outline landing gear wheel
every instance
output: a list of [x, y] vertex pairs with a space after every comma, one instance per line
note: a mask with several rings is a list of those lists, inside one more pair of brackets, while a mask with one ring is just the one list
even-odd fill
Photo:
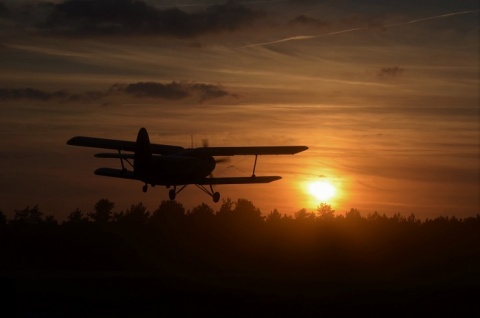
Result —
[[176, 196], [176, 194], [174, 189], [170, 189], [172, 190], [169, 190], [169, 196], [170, 200], [175, 200]]
[[142, 188], [142, 190], [145, 194], [146, 193], [148, 189], [148, 185], [145, 184]]
[[219, 192], [215, 192], [212, 197], [214, 202], [215, 203], [219, 202], [220, 198], [220, 194]]

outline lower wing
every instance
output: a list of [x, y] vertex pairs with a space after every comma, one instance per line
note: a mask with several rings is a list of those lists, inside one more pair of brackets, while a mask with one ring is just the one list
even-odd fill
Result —
[[[210, 185], [242, 184], [267, 183], [282, 179], [280, 176], [256, 176], [252, 177], [235, 177], [205, 178], [198, 180], [193, 180], [187, 184]], [[109, 168], [100, 168], [93, 172], [97, 175], [113, 177], [125, 179], [136, 180], [141, 180], [136, 177], [132, 171], [119, 169]]]
[[205, 178], [200, 181], [194, 183], [201, 185], [210, 185], [233, 184], [242, 184], [265, 183], [269, 183], [281, 179], [281, 176], [256, 176], [252, 177], [228, 177], [214, 178]]

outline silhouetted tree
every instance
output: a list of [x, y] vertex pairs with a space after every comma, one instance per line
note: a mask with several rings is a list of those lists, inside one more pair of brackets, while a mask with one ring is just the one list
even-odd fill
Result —
[[135, 205], [131, 205], [130, 208], [125, 211], [125, 213], [122, 212], [119, 214], [114, 215], [117, 222], [134, 226], [141, 226], [146, 225], [148, 221], [150, 216], [150, 212], [148, 212], [146, 207], [140, 202]]
[[158, 225], [167, 222], [178, 222], [182, 220], [185, 216], [185, 210], [184, 206], [180, 203], [176, 201], [172, 200], [164, 200], [160, 203], [159, 207], [155, 210], [150, 218], [150, 223]]
[[43, 222], [46, 226], [56, 226], [58, 225], [58, 221], [56, 219], [53, 215], [49, 215], [45, 216], [45, 218]]
[[0, 210], [0, 226], [5, 226], [7, 223], [7, 218], [5, 214], [4, 214], [2, 210]]
[[264, 218], [261, 213], [260, 209], [255, 206], [252, 202], [246, 199], [240, 198], [235, 202], [235, 207], [232, 211], [236, 219], [241, 220], [245, 222], [252, 223], [260, 223], [264, 221]]
[[253, 202], [243, 198], [239, 198], [235, 203], [235, 207], [233, 211], [235, 213], [239, 213], [247, 215], [252, 217], [255, 219], [263, 219], [260, 209], [256, 207], [253, 203]]
[[43, 222], [43, 213], [39, 210], [38, 205], [36, 205], [32, 208], [28, 208], [30, 207], [28, 206], [22, 210], [15, 210], [15, 212], [14, 219], [11, 221], [15, 224], [30, 225], [37, 225]]
[[88, 222], [88, 217], [84, 216], [83, 212], [78, 208], [77, 208], [69, 214], [67, 218], [67, 223], [76, 224], [80, 224]]
[[304, 208], [303, 208], [298, 211], [294, 213], [294, 216], [295, 220], [302, 221], [313, 221], [316, 217], [315, 213], [311, 212], [306, 212], [308, 211]]
[[416, 217], [413, 213], [409, 215], [406, 219], [406, 220], [408, 223], [413, 224], [420, 225], [421, 223], [421, 221], [420, 220], [416, 218]]
[[467, 224], [472, 227], [480, 225], [480, 214], [476, 214], [476, 216], [474, 217], [469, 217], [464, 219], [464, 223]]
[[397, 212], [397, 213], [394, 214], [390, 219], [392, 222], [397, 223], [401, 223], [405, 221], [405, 217], [401, 215], [401, 214]]
[[265, 220], [266, 220], [267, 223], [277, 223], [281, 221], [282, 217], [281, 213], [275, 208], [275, 209], [268, 214]]
[[331, 206], [325, 203], [320, 203], [320, 204], [317, 208], [317, 218], [319, 218], [321, 220], [333, 220], [335, 216], [335, 210], [332, 209]]
[[104, 224], [110, 221], [112, 217], [112, 211], [114, 207], [114, 203], [105, 198], [106, 199], [100, 199], [95, 205], [94, 209], [95, 211], [91, 213], [88, 213], [88, 216], [96, 223]]
[[219, 210], [216, 212], [216, 216], [220, 218], [220, 219], [227, 218], [231, 217], [234, 205], [233, 201], [229, 197], [225, 199], [222, 199], [222, 203]]
[[370, 221], [378, 222], [387, 221], [388, 217], [385, 214], [381, 215], [376, 211], [372, 212], [374, 213], [369, 213], [367, 217], [367, 220]]
[[236, 227], [236, 223], [235, 216], [233, 212], [234, 206], [234, 202], [228, 196], [226, 199], [222, 199], [222, 203], [219, 209], [215, 215], [215, 219], [217, 223], [218, 230], [222, 232], [230, 232]]
[[210, 222], [214, 219], [215, 213], [214, 215], [214, 211], [211, 207], [204, 203], [201, 204], [195, 207], [190, 211], [187, 213], [187, 217], [192, 220], [198, 223], [201, 223]]
[[114, 212], [112, 216], [112, 222], [121, 222], [121, 221], [125, 215], [125, 212], [123, 211], [119, 211], [121, 212]]
[[359, 210], [354, 208], [351, 208], [350, 210], [345, 213], [345, 218], [348, 220], [353, 220], [353, 221], [357, 220], [357, 221], [362, 219], [361, 215]]

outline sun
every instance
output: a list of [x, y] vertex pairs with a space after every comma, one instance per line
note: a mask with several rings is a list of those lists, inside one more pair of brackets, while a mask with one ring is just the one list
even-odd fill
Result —
[[313, 182], [308, 185], [308, 189], [310, 193], [311, 194], [318, 200], [322, 202], [325, 202], [334, 197], [336, 193], [336, 190], [334, 186], [330, 183], [326, 181], [316, 181], [318, 182]]

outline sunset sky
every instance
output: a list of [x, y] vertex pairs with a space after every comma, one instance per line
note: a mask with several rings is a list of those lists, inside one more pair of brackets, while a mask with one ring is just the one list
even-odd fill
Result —
[[[76, 208], [89, 213], [100, 198], [107, 198], [115, 203], [115, 212], [142, 201], [152, 212], [169, 194], [164, 187], [151, 188], [146, 194], [140, 191], [143, 183], [97, 176], [92, 173], [98, 167], [119, 167], [118, 160], [93, 158], [96, 149], [66, 146], [66, 141], [75, 135], [134, 140], [140, 127], [147, 128], [152, 142], [186, 147], [201, 146], [204, 138], [213, 146], [305, 145], [310, 149], [293, 156], [261, 156], [257, 165], [256, 175], [281, 175], [283, 179], [270, 184], [216, 186], [223, 197], [250, 199], [265, 215], [276, 208], [283, 214], [291, 214], [303, 208], [313, 212], [321, 202], [308, 191], [311, 183], [321, 181], [329, 182], [337, 192], [328, 202], [339, 214], [356, 207], [364, 216], [375, 211], [389, 215], [398, 212], [404, 215], [413, 213], [420, 218], [442, 216], [467, 217], [480, 213], [479, 42], [479, 2], [474, 0], [450, 0], [396, 1], [388, 5], [379, 0], [282, 1], [112, 0], [0, 0], [0, 209], [11, 218], [14, 210], [38, 204], [41, 211], [62, 219]], [[254, 158], [241, 156], [217, 167], [214, 176], [250, 176]], [[206, 202], [215, 210], [220, 206], [192, 185], [176, 197], [187, 209]]]

